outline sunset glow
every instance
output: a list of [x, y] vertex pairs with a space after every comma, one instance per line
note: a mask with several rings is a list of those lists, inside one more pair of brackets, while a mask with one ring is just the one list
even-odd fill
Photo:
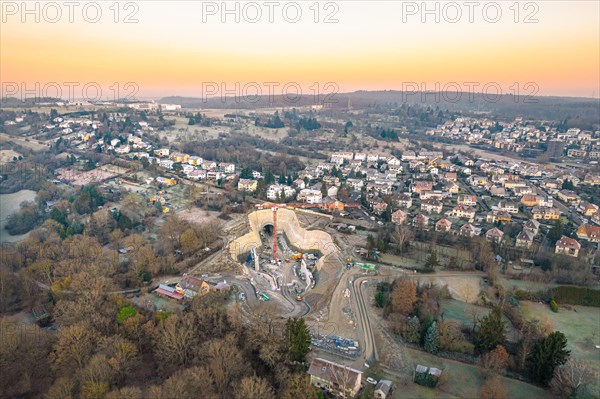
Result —
[[[36, 23], [33, 15], [22, 15], [2, 2], [1, 81], [29, 85], [53, 82], [96, 82], [107, 87], [114, 83], [136, 82], [141, 96], [200, 95], [204, 81], [223, 83], [233, 87], [236, 81], [243, 85], [249, 82], [297, 82], [306, 88], [317, 81], [321, 86], [328, 82], [335, 82], [341, 91], [388, 89], [401, 89], [406, 82], [424, 83], [427, 89], [434, 89], [436, 84], [475, 82], [482, 84], [496, 81], [507, 93], [512, 85], [533, 82], [539, 86], [539, 95], [598, 96], [600, 60], [599, 3], [594, 1], [569, 2], [565, 1], [538, 2], [539, 9], [534, 13], [538, 23], [514, 22], [515, 16], [508, 2], [501, 2], [503, 16], [496, 24], [484, 20], [481, 13], [474, 12], [474, 22], [470, 23], [465, 14], [460, 22], [435, 21], [432, 14], [423, 24], [420, 14], [407, 16], [403, 2], [337, 2], [336, 23], [315, 23], [310, 3], [302, 3], [303, 18], [297, 23], [286, 22], [280, 13], [274, 13], [274, 23], [269, 23], [266, 14], [257, 24], [242, 20], [236, 24], [233, 14], [223, 23], [220, 14], [207, 16], [203, 2], [179, 2], [137, 1], [136, 23], [115, 23], [110, 3], [102, 3], [102, 18], [96, 23], [86, 22], [76, 10], [73, 23], [69, 23], [66, 13], [58, 23], [46, 22], [42, 11], [44, 3], [40, 3], [40, 22]], [[330, 13], [321, 3], [320, 20]], [[129, 14], [121, 2], [120, 20]], [[523, 19], [530, 11], [521, 9], [519, 18]]]

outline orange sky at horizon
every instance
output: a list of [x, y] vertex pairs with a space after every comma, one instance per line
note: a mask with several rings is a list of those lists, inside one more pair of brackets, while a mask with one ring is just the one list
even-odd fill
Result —
[[2, 82], [24, 83], [29, 87], [38, 82], [43, 85], [49, 82], [97, 82], [104, 87], [117, 83], [135, 82], [140, 89], [138, 96], [155, 97], [167, 95], [199, 95], [205, 82], [225, 83], [228, 88], [253, 82], [262, 86], [265, 82], [298, 82], [308, 94], [311, 83], [318, 82], [321, 87], [328, 82], [335, 82], [341, 92], [360, 90], [399, 90], [411, 82], [425, 85], [427, 91], [454, 81], [467, 90], [464, 82], [498, 83], [505, 94], [517, 83], [521, 86], [533, 81], [539, 88], [539, 95], [598, 97], [600, 92], [600, 2], [585, 1], [575, 2], [559, 1], [540, 4], [535, 16], [540, 22], [533, 24], [515, 23], [508, 2], [502, 9], [506, 16], [495, 25], [476, 16], [474, 23], [421, 22], [417, 16], [402, 23], [402, 4], [375, 1], [369, 8], [364, 2], [341, 2], [335, 15], [340, 21], [334, 24], [315, 23], [309, 6], [302, 7], [307, 16], [295, 25], [283, 20], [253, 24], [231, 21], [223, 23], [214, 16], [203, 24], [201, 18], [202, 6], [195, 2], [139, 2], [136, 24], [114, 23], [109, 3], [103, 3], [103, 18], [96, 25], [82, 21], [52, 23], [28, 21], [24, 23], [16, 16], [3, 14], [0, 42], [0, 73]]

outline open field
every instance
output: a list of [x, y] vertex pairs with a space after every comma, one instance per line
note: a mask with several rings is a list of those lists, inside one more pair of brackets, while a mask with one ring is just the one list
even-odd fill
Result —
[[[412, 375], [401, 376], [389, 374], [385, 372], [378, 372], [372, 375], [367, 369], [365, 376], [373, 376], [379, 379], [388, 379], [394, 382], [394, 392], [391, 398], [396, 399], [409, 398], [413, 399], [466, 398], [477, 398], [484, 379], [477, 366], [437, 357], [425, 352], [409, 348], [404, 348], [405, 357], [412, 373], [417, 364], [440, 368], [447, 374], [448, 379], [446, 383], [434, 389], [420, 386], [412, 382]], [[553, 398], [550, 392], [535, 386], [516, 380], [500, 376], [503, 386], [507, 389], [509, 399], [546, 399]]]
[[19, 137], [12, 136], [4, 133], [0, 133], [0, 137], [2, 141], [11, 142], [18, 144], [24, 147], [30, 148], [31, 150], [36, 152], [40, 151], [47, 150], [50, 144], [33, 139], [26, 139]]
[[17, 157], [17, 158], [23, 154], [21, 154], [12, 150], [0, 150], [0, 165], [11, 162], [13, 161], [13, 157]]
[[205, 210], [200, 208], [194, 208], [188, 209], [183, 209], [180, 211], [176, 212], [177, 216], [184, 220], [185, 220], [191, 223], [203, 223], [208, 222], [212, 220], [219, 220], [217, 219], [219, 212]]
[[[449, 300], [444, 300], [442, 306], [444, 319], [445, 319], [457, 322], [468, 327], [473, 327], [473, 319], [474, 315], [478, 318], [482, 318], [491, 311], [491, 309], [453, 299]], [[519, 338], [517, 333], [509, 319], [503, 316], [503, 320], [506, 322], [507, 330], [506, 332], [507, 340], [511, 342], [517, 342]]]
[[4, 227], [5, 227], [8, 216], [16, 211], [20, 209], [20, 204], [25, 201], [33, 201], [35, 198], [36, 192], [31, 190], [22, 190], [15, 193], [7, 194], [0, 194], [0, 242], [16, 242], [26, 237], [28, 233], [21, 235], [10, 235]]
[[238, 131], [254, 136], [260, 137], [264, 139], [279, 141], [288, 136], [288, 127], [281, 128], [277, 129], [273, 129], [257, 126], [253, 124], [248, 124]]
[[[385, 253], [381, 255], [381, 260], [382, 262], [401, 267], [419, 269], [423, 268], [427, 258], [431, 252], [431, 245], [418, 242], [413, 242], [411, 249], [401, 256]], [[434, 247], [441, 266], [445, 265], [451, 257], [456, 257], [459, 264], [467, 265], [472, 260], [469, 251], [453, 247], [444, 246], [437, 244]]]
[[429, 283], [439, 286], [447, 286], [450, 293], [453, 298], [463, 302], [474, 303], [478, 298], [481, 289], [480, 285], [482, 279], [478, 276], [440, 276], [423, 274], [416, 277], [420, 284]]
[[62, 168], [57, 170], [59, 179], [69, 181], [72, 185], [77, 186], [81, 186], [99, 182], [112, 178], [118, 175], [118, 173], [104, 170], [98, 168], [88, 171], [80, 171], [76, 169], [72, 168]]
[[[523, 301], [522, 306], [523, 312], [526, 317], [539, 319], [544, 316], [551, 322], [555, 330], [564, 333], [568, 341], [568, 348], [571, 352], [572, 357], [589, 362], [600, 376], [600, 350], [594, 346], [600, 345], [600, 310], [594, 307], [574, 306], [570, 306], [571, 310], [564, 308], [559, 305], [559, 313], [552, 312], [548, 305], [527, 301]], [[595, 394], [600, 396], [600, 378], [595, 387]]]
[[523, 312], [526, 317], [539, 319], [544, 315], [553, 325], [555, 330], [563, 332], [566, 336], [569, 342], [569, 348], [574, 356], [578, 358], [595, 362], [600, 368], [600, 349], [596, 349], [594, 345], [600, 345], [600, 310], [594, 307], [576, 306], [570, 305], [568, 309], [559, 304], [559, 313], [552, 312], [548, 305], [523, 300], [522, 305]]
[[[421, 364], [431, 367], [436, 367], [442, 369], [450, 375], [447, 383], [441, 387], [434, 390], [426, 388], [419, 389], [424, 393], [432, 395], [422, 396], [427, 398], [432, 397], [439, 398], [443, 397], [447, 394], [463, 398], [474, 398], [478, 397], [479, 390], [483, 381], [478, 367], [476, 366], [434, 356], [428, 353], [408, 348], [405, 351], [407, 359], [415, 368], [417, 364]], [[534, 386], [517, 380], [501, 377], [502, 382], [508, 392], [508, 397], [512, 399], [522, 399], [551, 398], [549, 392]], [[397, 398], [404, 397], [408, 397], [405, 395], [401, 395]]]

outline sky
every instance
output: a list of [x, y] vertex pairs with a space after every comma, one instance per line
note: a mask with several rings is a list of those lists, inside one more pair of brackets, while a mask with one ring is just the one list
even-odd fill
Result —
[[11, 93], [24, 98], [32, 93], [52, 95], [60, 90], [63, 96], [108, 98], [129, 96], [139, 98], [172, 95], [195, 96], [302, 93], [323, 95], [358, 90], [409, 90], [417, 86], [426, 90], [444, 89], [479, 92], [486, 91], [509, 93], [590, 97], [600, 96], [600, 2], [596, 1], [441, 1], [296, 1], [217, 2], [148, 0], [125, 2], [102, 1], [92, 2], [82, 1], [72, 8], [63, 2], [1, 1], [0, 50], [0, 78], [4, 96]]

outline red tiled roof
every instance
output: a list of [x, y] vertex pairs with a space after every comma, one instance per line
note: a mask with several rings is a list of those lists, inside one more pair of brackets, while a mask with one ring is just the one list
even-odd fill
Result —
[[158, 288], [154, 291], [158, 294], [166, 295], [167, 296], [176, 299], [182, 299], [184, 295], [176, 292], [170, 292], [162, 288]]

